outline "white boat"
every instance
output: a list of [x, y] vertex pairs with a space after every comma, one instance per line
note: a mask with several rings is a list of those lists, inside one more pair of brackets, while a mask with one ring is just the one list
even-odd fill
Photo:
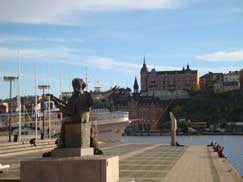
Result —
[[[99, 142], [103, 142], [107, 143], [121, 141], [121, 137], [123, 133], [125, 128], [129, 125], [130, 121], [129, 120], [129, 114], [128, 112], [118, 111], [112, 111], [112, 112], [107, 109], [94, 109], [91, 111], [90, 118], [90, 122], [95, 126], [97, 135], [97, 138]], [[52, 104], [50, 112], [51, 128], [52, 135], [56, 135], [56, 134], [60, 133], [61, 125], [65, 120], [69, 120], [70, 122], [70, 117], [66, 117], [62, 118], [61, 113], [56, 107]], [[44, 115], [45, 120], [45, 134], [47, 134], [47, 130], [49, 126], [48, 114], [48, 110], [47, 107]], [[38, 127], [42, 129], [42, 119], [41, 119], [43, 115], [42, 112], [38, 112]], [[31, 127], [34, 128], [34, 122], [31, 122]]]
[[[95, 126], [96, 130], [97, 137], [99, 142], [103, 142], [107, 143], [120, 141], [125, 128], [129, 125], [129, 113], [120, 111], [112, 111], [112, 112], [107, 109], [92, 109], [90, 117], [90, 122]], [[60, 131], [62, 123], [66, 121], [71, 119], [67, 117], [62, 118], [62, 113], [55, 106], [54, 102], [51, 101], [50, 114], [48, 113], [47, 102], [45, 104], [44, 119], [44, 123], [45, 137], [48, 137], [49, 127], [50, 125], [51, 136], [57, 136]], [[35, 114], [30, 115], [25, 113], [26, 114], [22, 114], [22, 130], [29, 128], [28, 132], [25, 133], [29, 134], [34, 135], [35, 131]], [[43, 112], [40, 111], [40, 105], [37, 111], [37, 122], [38, 134], [39, 136], [42, 129], [43, 125]], [[18, 134], [18, 119], [17, 114], [12, 114], [12, 120], [13, 134]], [[8, 114], [2, 114], [2, 118], [5, 115], [4, 122], [0, 122], [0, 128], [7, 131], [8, 127]], [[50, 115], [50, 120], [48, 119]]]
[[[129, 114], [128, 112], [118, 111], [112, 111], [112, 112], [107, 109], [93, 109], [91, 112], [90, 117], [90, 121], [95, 127], [98, 141], [102, 143], [111, 143], [121, 141], [121, 137], [123, 133], [125, 128], [129, 125], [130, 121], [129, 120]], [[67, 117], [62, 119], [64, 123], [66, 119], [70, 121], [70, 118]], [[59, 128], [58, 132], [60, 132], [60, 126], [59, 124]]]
[[97, 129], [97, 137], [100, 142], [110, 143], [111, 142], [116, 142], [121, 140], [122, 132], [123, 134], [124, 130], [128, 125], [130, 121], [129, 120], [129, 114], [128, 112], [116, 111], [110, 112], [109, 110], [105, 109], [95, 109], [97, 110], [92, 110], [90, 119], [93, 125], [95, 125]]

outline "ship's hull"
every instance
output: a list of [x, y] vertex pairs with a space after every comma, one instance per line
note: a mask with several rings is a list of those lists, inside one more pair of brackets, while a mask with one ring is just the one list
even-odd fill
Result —
[[[120, 111], [116, 112], [109, 112], [95, 113], [91, 113], [90, 121], [92, 125], [94, 125], [96, 129], [96, 134], [97, 138], [100, 143], [108, 143], [121, 141], [121, 137], [124, 131], [124, 130], [128, 125], [129, 124], [128, 113], [124, 112], [118, 112]], [[70, 122], [72, 118], [68, 117], [65, 117], [61, 119], [58, 115], [61, 113], [59, 112], [51, 112], [50, 119], [50, 123], [49, 121], [48, 114], [45, 114], [44, 127], [45, 136], [48, 136], [49, 126], [51, 129], [51, 135], [54, 136], [58, 136], [60, 132], [62, 123], [65, 122]], [[31, 128], [33, 129], [28, 131], [28, 134], [35, 134], [35, 121], [26, 121], [22, 120], [22, 127], [27, 128]], [[42, 119], [38, 119], [37, 124], [37, 128], [39, 128], [38, 132], [40, 135], [40, 131], [42, 131], [43, 122]], [[13, 133], [18, 133], [18, 125], [17, 120], [12, 122], [12, 128], [16, 128], [16, 132]], [[7, 131], [7, 126], [6, 129]]]
[[121, 137], [123, 133], [125, 128], [128, 126], [129, 122], [129, 120], [125, 120], [127, 121], [121, 121], [102, 123], [95, 124], [97, 133], [97, 138], [100, 143], [110, 143], [117, 142], [121, 141]]

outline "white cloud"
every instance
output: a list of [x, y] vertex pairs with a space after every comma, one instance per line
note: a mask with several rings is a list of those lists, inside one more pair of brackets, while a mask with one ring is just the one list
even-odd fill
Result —
[[82, 62], [84, 64], [88, 65], [92, 65], [96, 67], [101, 69], [112, 70], [116, 70], [124, 72], [134, 72], [132, 71], [137, 70], [141, 67], [139, 65], [134, 63], [130, 63], [126, 61], [119, 61], [112, 59], [114, 58], [105, 57], [89, 56], [90, 57], [86, 57]]
[[201, 60], [217, 62], [224, 61], [233, 61], [231, 62], [239, 61], [243, 61], [243, 50], [238, 50], [236, 51], [220, 51], [207, 54], [196, 56], [196, 58]]
[[[127, 61], [116, 60], [112, 58], [107, 57], [103, 57], [91, 56], [90, 57], [86, 57], [84, 60], [80, 61], [87, 66], [91, 64], [91, 65], [96, 67], [100, 69], [111, 70], [115, 70], [120, 72], [129, 73], [139, 73], [140, 70], [142, 66], [142, 64], [130, 63]], [[157, 71], [170, 70], [179, 70], [182, 68], [171, 66], [165, 66], [151, 65], [147, 65], [149, 69], [155, 68]]]
[[52, 38], [54, 37], [39, 38], [35, 37], [27, 36], [15, 35], [4, 34], [0, 35], [0, 44], [4, 44], [2, 45], [8, 44], [23, 43], [30, 42], [34, 43], [38, 42], [44, 42], [60, 44], [61, 43], [83, 43], [83, 40], [77, 37], [78, 38], [66, 38], [68, 39], [57, 37]]
[[[164, 66], [152, 65], [148, 65], [148, 68], [151, 69], [155, 68], [156, 71], [168, 71], [177, 70], [181, 70], [182, 68], [183, 67], [171, 66]], [[141, 69], [141, 64], [140, 67]]]
[[[24, 61], [41, 61], [39, 60], [46, 62], [56, 62], [57, 60], [61, 60], [72, 59], [77, 58], [75, 52], [77, 50], [64, 47], [59, 47], [55, 48], [47, 48], [37, 49], [27, 48], [19, 49], [20, 55], [22, 58], [23, 56]], [[0, 47], [0, 62], [8, 61], [11, 60], [15, 59], [16, 61], [18, 54], [18, 49], [14, 48], [12, 48]]]
[[227, 66], [220, 66], [214, 67], [216, 66], [209, 67], [205, 67], [199, 66], [201, 67], [195, 67], [195, 70], [196, 68], [199, 72], [200, 77], [201, 76], [210, 72], [219, 73], [228, 73], [230, 71], [239, 71], [240, 69], [240, 67], [236, 65], [231, 65]]
[[[105, 70], [114, 70], [125, 73], [130, 73], [139, 72], [141, 68], [141, 64], [132, 63], [126, 60], [117, 60], [113, 58], [109, 57], [98, 56], [90, 55], [82, 55], [78, 49], [73, 49], [65, 47], [58, 47], [54, 48], [50, 48], [34, 49], [29, 48], [21, 49], [20, 52], [21, 57], [23, 57], [23, 62], [45, 62], [62, 64], [66, 65], [81, 66], [85, 66], [89, 67], [90, 66]], [[18, 50], [15, 48], [6, 48], [0, 47], [0, 62], [13, 61], [17, 61], [17, 54]], [[170, 66], [147, 65], [150, 69], [154, 68], [157, 70], [177, 70], [182, 68]]]
[[175, 9], [180, 7], [182, 3], [189, 0], [129, 0], [50, 0], [24, 0], [26, 1], [18, 0], [2, 0], [0, 6], [0, 21], [5, 22], [30, 23], [35, 23], [39, 24], [43, 23], [54, 24], [72, 24], [73, 16], [77, 15], [77, 13], [85, 11], [105, 11], [128, 10], [139, 10], [162, 9]]
[[23, 42], [28, 41], [33, 41], [33, 38], [31, 37], [25, 36], [9, 35], [0, 35], [0, 44], [10, 43], [15, 42], [19, 42], [19, 41]]

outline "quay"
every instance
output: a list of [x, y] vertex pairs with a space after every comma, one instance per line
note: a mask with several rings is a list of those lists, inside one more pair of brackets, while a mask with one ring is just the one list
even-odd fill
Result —
[[[119, 144], [107, 145], [102, 145], [101, 147], [105, 155], [111, 156], [118, 155], [120, 160], [119, 166], [120, 178], [120, 182], [174, 182], [178, 181], [187, 182], [242, 182], [242, 179], [238, 173], [229, 163], [227, 159], [219, 158], [216, 153], [214, 153], [212, 149], [205, 146], [194, 146], [174, 147], [167, 145], [157, 144], [159, 145], [149, 144], [131, 144], [117, 143]], [[8, 172], [0, 173], [0, 182], [20, 182], [19, 175], [20, 161], [36, 159], [40, 158], [43, 152], [55, 147], [54, 142], [50, 140], [48, 141], [42, 141], [35, 147], [28, 148], [27, 144], [21, 147], [22, 144], [0, 144], [0, 163], [5, 164], [10, 164], [10, 168]]]

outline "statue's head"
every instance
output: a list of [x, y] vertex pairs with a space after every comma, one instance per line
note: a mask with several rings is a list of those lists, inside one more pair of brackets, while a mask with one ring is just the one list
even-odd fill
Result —
[[81, 93], [82, 93], [85, 88], [86, 88], [86, 84], [83, 80], [79, 78], [76, 78], [72, 80], [72, 84], [74, 92]]

